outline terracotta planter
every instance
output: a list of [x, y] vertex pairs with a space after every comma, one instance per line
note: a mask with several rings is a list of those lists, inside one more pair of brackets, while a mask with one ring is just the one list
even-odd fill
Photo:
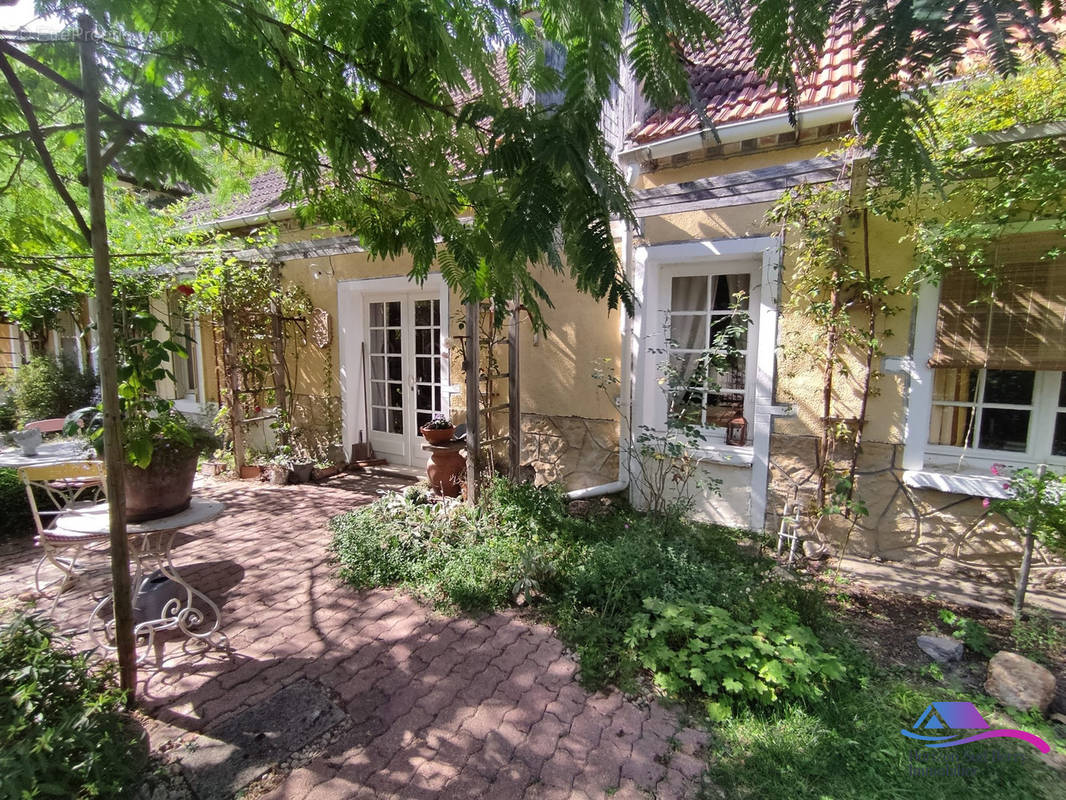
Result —
[[452, 440], [454, 433], [454, 427], [450, 427], [446, 429], [428, 429], [423, 427], [419, 430], [429, 444], [434, 445], [438, 445]]
[[313, 481], [318, 482], [332, 477], [343, 471], [343, 466], [339, 465], [334, 465], [328, 467], [312, 469], [311, 477]]
[[239, 478], [244, 479], [257, 479], [262, 477], [262, 467], [258, 465], [245, 465], [240, 468]]
[[433, 451], [427, 467], [427, 473], [430, 485], [442, 495], [448, 497], [455, 497], [460, 494], [461, 484], [466, 471], [466, 460], [460, 450], [442, 449]]
[[131, 522], [141, 522], [177, 514], [189, 506], [199, 453], [196, 449], [175, 448], [171, 445], [157, 445], [151, 462], [147, 469], [125, 464], [125, 489], [127, 520]]

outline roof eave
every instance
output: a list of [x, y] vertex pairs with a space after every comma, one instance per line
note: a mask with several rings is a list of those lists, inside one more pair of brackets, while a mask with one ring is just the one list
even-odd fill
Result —
[[273, 222], [281, 221], [293, 218], [297, 209], [297, 205], [288, 205], [283, 207], [264, 212], [255, 212], [210, 220], [183, 227], [180, 232], [186, 232], [208, 230], [229, 230]]
[[800, 109], [797, 113], [796, 127], [791, 124], [787, 113], [776, 114], [756, 119], [724, 124], [716, 127], [717, 139], [713, 131], [706, 128], [657, 141], [640, 144], [623, 150], [617, 155], [621, 164], [649, 161], [697, 151], [720, 144], [732, 143], [791, 132], [797, 128], [806, 128], [851, 121], [857, 100], [851, 99], [844, 101]]

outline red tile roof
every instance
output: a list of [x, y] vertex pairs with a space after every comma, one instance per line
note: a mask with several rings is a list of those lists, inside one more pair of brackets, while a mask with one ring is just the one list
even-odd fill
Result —
[[[696, 99], [704, 104], [707, 116], [717, 125], [754, 119], [787, 112], [786, 96], [755, 70], [753, 50], [745, 27], [723, 17], [720, 21], [723, 32], [721, 39], [698, 51], [686, 53], [690, 65], [687, 69], [692, 90]], [[799, 107], [807, 108], [855, 99], [859, 91], [859, 72], [851, 23], [838, 23], [829, 34], [817, 71], [800, 82]], [[699, 130], [705, 125], [691, 105], [680, 105], [668, 110], [653, 110], [645, 120], [630, 131], [628, 138], [639, 145]], [[711, 7], [707, 0], [697, 1], [697, 5]]]
[[200, 194], [192, 197], [182, 215], [189, 220], [209, 219], [215, 221], [233, 217], [277, 211], [289, 206], [281, 198], [286, 186], [285, 176], [280, 169], [274, 168], [259, 174], [250, 179], [248, 192], [236, 195], [226, 203], [216, 204], [211, 194]]

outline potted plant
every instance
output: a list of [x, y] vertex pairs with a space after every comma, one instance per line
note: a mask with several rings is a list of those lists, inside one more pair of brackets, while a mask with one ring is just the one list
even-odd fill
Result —
[[[119, 394], [122, 430], [125, 447], [125, 495], [128, 522], [140, 522], [172, 515], [189, 507], [199, 455], [217, 448], [217, 440], [212, 433], [190, 421], [173, 407], [173, 401], [159, 397], [156, 392], [157, 381], [174, 375], [165, 367], [173, 356], [188, 357], [183, 348], [174, 341], [156, 339], [154, 335], [161, 322], [149, 313], [143, 312], [133, 315], [132, 325], [135, 336], [124, 337], [121, 355]], [[102, 451], [102, 413], [97, 406], [73, 411], [65, 420], [63, 431], [65, 435], [87, 434], [98, 452]]]
[[433, 418], [419, 429], [421, 433], [429, 444], [434, 445], [439, 445], [449, 441], [453, 438], [454, 432], [454, 427], [450, 421], [442, 415], [437, 414], [432, 417]]
[[290, 471], [290, 477], [293, 483], [306, 483], [310, 481], [314, 464], [307, 449], [300, 441], [297, 441], [291, 446], [292, 454], [288, 463], [288, 467]]

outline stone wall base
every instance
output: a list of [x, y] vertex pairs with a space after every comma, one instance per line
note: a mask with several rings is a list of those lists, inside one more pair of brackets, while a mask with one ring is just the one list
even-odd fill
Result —
[[[902, 446], [878, 443], [864, 444], [858, 463], [856, 495], [864, 501], [870, 512], [852, 530], [850, 522], [837, 516], [823, 518], [814, 536], [838, 554], [846, 542], [847, 555], [896, 561], [939, 569], [1010, 586], [1016, 579], [1022, 552], [1019, 533], [1003, 518], [985, 508], [979, 498], [905, 486], [902, 480]], [[773, 434], [771, 444], [769, 496], [766, 529], [776, 533], [785, 503], [799, 497], [801, 503], [813, 505], [818, 464], [816, 437]], [[1030, 584], [1033, 588], [1052, 589], [1066, 586], [1066, 566], [1037, 545]]]
[[619, 423], [615, 420], [522, 413], [522, 464], [531, 464], [536, 472], [536, 484], [560, 483], [568, 490], [600, 485], [618, 480]]

